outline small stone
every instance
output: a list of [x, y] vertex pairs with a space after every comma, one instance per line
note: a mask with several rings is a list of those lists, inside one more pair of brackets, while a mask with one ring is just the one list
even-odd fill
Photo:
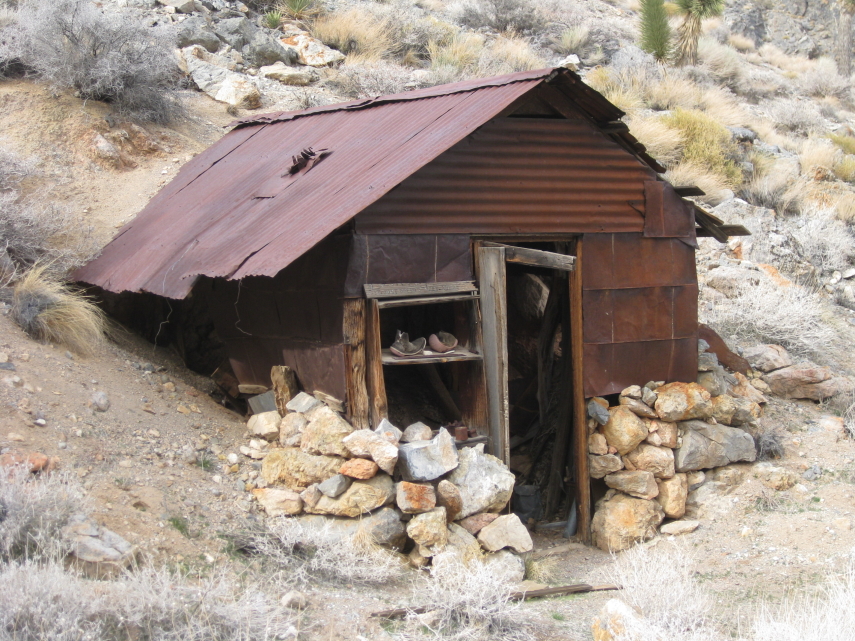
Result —
[[317, 504], [323, 494], [321, 492], [317, 484], [313, 484], [301, 492], [300, 496], [307, 508], [314, 508]]
[[645, 425], [648, 429], [648, 438], [645, 440], [652, 445], [675, 449], [678, 445], [678, 428], [676, 424], [657, 420], [645, 419]]
[[815, 464], [807, 469], [802, 475], [805, 480], [810, 481], [815, 481], [822, 477], [823, 472], [819, 465]]
[[797, 483], [797, 478], [795, 474], [781, 467], [761, 464], [754, 467], [754, 472], [764, 486], [777, 491], [783, 491], [791, 488]]
[[712, 409], [711, 396], [703, 387], [696, 383], [681, 383], [677, 382], [664, 385], [656, 390], [658, 396], [655, 406], [656, 412], [662, 420], [670, 422], [707, 418], [712, 415]]
[[276, 410], [252, 415], [247, 424], [248, 431], [254, 436], [257, 436], [271, 442], [279, 439], [279, 426], [282, 419]]
[[481, 513], [470, 516], [459, 521], [459, 525], [472, 535], [474, 536], [478, 534], [481, 529], [492, 522], [500, 516], [494, 513]]
[[432, 556], [442, 551], [448, 541], [448, 533], [445, 509], [440, 507], [427, 512], [416, 515], [409, 522], [406, 527], [407, 534], [419, 547], [420, 553], [424, 556]]
[[607, 486], [633, 496], [640, 498], [649, 500], [654, 498], [658, 495], [659, 491], [654, 475], [650, 472], [641, 470], [635, 471], [620, 471], [607, 475], [604, 479]]
[[306, 595], [299, 591], [293, 590], [284, 594], [280, 601], [281, 606], [288, 609], [301, 610], [305, 609], [307, 605], [307, 600]]
[[402, 437], [402, 432], [385, 417], [374, 431], [376, 434], [396, 446], [398, 445]]
[[227, 458], [228, 463], [231, 465], [235, 465], [239, 463], [239, 458], [237, 454], [235, 453], [229, 453], [226, 458]]
[[445, 507], [447, 516], [449, 522], [456, 520], [463, 508], [463, 502], [462, 495], [459, 488], [450, 481], [443, 479], [438, 484], [436, 488], [437, 501], [437, 505]]
[[263, 488], [261, 489], [254, 489], [252, 493], [264, 509], [267, 514], [272, 517], [287, 515], [296, 515], [301, 513], [303, 509], [303, 501], [300, 494], [286, 489]]
[[609, 454], [600, 456], [589, 455], [589, 475], [593, 478], [603, 478], [609, 474], [623, 469], [624, 464], [620, 457], [614, 454]]
[[431, 559], [422, 555], [419, 551], [419, 547], [417, 544], [411, 551], [408, 556], [408, 561], [411, 566], [417, 569], [419, 569], [427, 566]]
[[638, 641], [652, 637], [656, 633], [651, 631], [651, 624], [646, 621], [640, 613], [619, 599], [610, 599], [601, 610], [598, 616], [593, 619], [591, 630], [594, 641], [621, 641], [626, 640]]
[[504, 548], [510, 548], [518, 553], [524, 553], [530, 551], [533, 546], [532, 540], [529, 532], [516, 514], [507, 514], [499, 517], [481, 529], [477, 536], [478, 541], [486, 550], [494, 552]]
[[284, 447], [299, 447], [301, 443], [304, 429], [309, 424], [303, 413], [291, 412], [282, 417], [279, 427], [279, 438], [280, 444]]
[[354, 431], [343, 438], [342, 442], [349, 455], [360, 457], [368, 457], [375, 461], [380, 468], [389, 474], [393, 473], [398, 460], [399, 450], [395, 445], [382, 436], [367, 429]]
[[104, 412], [108, 411], [110, 409], [111, 403], [106, 393], [102, 391], [97, 391], [91, 395], [91, 406], [95, 411]]
[[404, 443], [427, 440], [431, 440], [433, 437], [432, 431], [430, 427], [421, 422], [416, 422], [407, 427], [402, 434], [400, 441]]
[[687, 473], [687, 477], [688, 489], [689, 492], [693, 491], [700, 487], [704, 483], [706, 479], [706, 474], [702, 471], [692, 471]]
[[667, 518], [680, 518], [684, 516], [686, 509], [686, 502], [688, 494], [688, 482], [686, 474], [680, 473], [669, 479], [657, 480], [659, 492], [656, 499], [662, 508]]
[[366, 480], [374, 477], [379, 470], [379, 466], [374, 461], [367, 459], [355, 458], [347, 461], [343, 464], [339, 472], [344, 475], [355, 479]]
[[346, 59], [344, 54], [325, 45], [319, 40], [312, 37], [307, 33], [300, 33], [278, 39], [285, 51], [293, 51], [296, 55], [297, 61], [302, 65], [317, 67], [331, 66]]
[[588, 402], [587, 409], [588, 416], [601, 425], [606, 425], [608, 422], [610, 417], [608, 409], [608, 404], [606, 401], [604, 406], [600, 401], [604, 401], [604, 399], [594, 398]]
[[300, 392], [284, 405], [291, 412], [298, 412], [304, 414], [315, 408], [320, 406], [322, 403], [313, 396], [304, 392]]
[[596, 455], [603, 455], [608, 454], [608, 444], [604, 435], [597, 433], [589, 435], [588, 442], [588, 453]]
[[642, 401], [650, 407], [654, 407], [656, 401], [658, 397], [657, 393], [650, 388], [646, 386], [642, 389]]
[[[440, 429], [436, 437], [430, 440], [424, 440], [405, 443], [398, 448], [399, 460], [399, 469], [404, 479], [413, 482], [433, 480], [454, 469], [458, 466], [458, 452], [452, 436], [445, 429]], [[475, 448], [467, 448], [463, 451], [470, 451]]]
[[430, 511], [436, 507], [436, 494], [433, 485], [412, 483], [406, 481], [402, 481], [397, 484], [396, 493], [396, 503], [403, 513], [408, 514], [416, 514]]
[[648, 471], [654, 474], [658, 478], [669, 478], [673, 477], [675, 472], [674, 461], [674, 452], [670, 449], [666, 447], [658, 447], [645, 443], [641, 443], [636, 449], [629, 453], [626, 457], [635, 469]]
[[683, 521], [674, 521], [663, 525], [660, 529], [660, 533], [666, 535], [681, 535], [690, 533], [696, 530], [700, 525], [699, 521], [694, 521], [687, 520]]
[[318, 484], [317, 486], [321, 493], [330, 498], [335, 498], [341, 495], [350, 487], [352, 480], [348, 477], [341, 474], [337, 474]]

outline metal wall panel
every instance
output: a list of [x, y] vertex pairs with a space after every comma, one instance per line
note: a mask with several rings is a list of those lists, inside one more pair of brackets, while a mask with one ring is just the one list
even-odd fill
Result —
[[614, 289], [672, 285], [691, 285], [697, 282], [694, 250], [678, 239], [670, 238], [645, 238], [640, 234], [586, 234], [583, 279], [583, 289]]
[[644, 183], [656, 177], [652, 170], [581, 117], [577, 120], [529, 118], [500, 118], [489, 122], [411, 176], [356, 217], [356, 229], [361, 233], [385, 234], [418, 233], [545, 234], [597, 232], [642, 231], [644, 218], [630, 203], [644, 203]]
[[630, 385], [642, 385], [651, 380], [676, 381], [696, 381], [698, 360], [697, 347], [697, 337], [673, 340], [649, 341], [629, 343], [584, 344], [584, 388], [586, 397], [597, 396], [618, 393]]

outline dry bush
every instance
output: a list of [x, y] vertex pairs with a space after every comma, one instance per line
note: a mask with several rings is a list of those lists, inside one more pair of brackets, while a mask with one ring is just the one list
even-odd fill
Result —
[[491, 567], [475, 559], [465, 564], [454, 552], [443, 552], [433, 558], [429, 577], [418, 580], [413, 591], [418, 595], [419, 605], [424, 605], [431, 614], [431, 621], [414, 616], [409, 619], [417, 627], [425, 627], [434, 637], [447, 641], [491, 641], [498, 638], [507, 641], [526, 641], [533, 638], [527, 620], [519, 606], [521, 602], [512, 602], [510, 597], [516, 586], [506, 578], [497, 575]]
[[679, 162], [669, 168], [663, 178], [675, 186], [697, 186], [705, 192], [705, 196], [699, 197], [701, 201], [711, 205], [718, 205], [726, 196], [730, 187], [726, 180], [721, 176], [711, 172], [704, 166], [691, 162]]
[[855, 155], [855, 136], [840, 134], [832, 134], [828, 134], [828, 138], [845, 153]]
[[754, 40], [741, 34], [730, 34], [728, 37], [728, 43], [738, 51], [742, 52], [753, 51], [756, 47]]
[[[11, 470], [0, 470], [0, 562], [8, 563], [15, 560], [31, 560], [60, 559], [69, 550], [60, 533], [73, 514], [88, 512], [88, 505], [82, 488], [72, 475], [55, 472], [34, 477], [25, 466], [17, 466]], [[0, 598], [0, 612], [4, 602]]]
[[477, 75], [486, 77], [544, 68], [547, 63], [533, 51], [526, 39], [517, 37], [498, 37], [482, 50], [479, 57]]
[[709, 173], [720, 178], [730, 188], [738, 187], [742, 181], [742, 174], [733, 159], [737, 154], [737, 149], [728, 130], [711, 117], [698, 110], [676, 109], [673, 113], [663, 118], [664, 123], [680, 132], [683, 143], [682, 161], [704, 169]]
[[693, 560], [684, 546], [663, 541], [654, 547], [636, 546], [615, 557], [613, 565], [608, 570], [608, 581], [623, 586], [619, 597], [643, 615], [650, 627], [650, 639], [670, 639], [688, 641], [718, 638], [710, 618], [713, 603], [708, 594], [694, 579]]
[[770, 117], [778, 128], [804, 135], [820, 132], [825, 128], [821, 115], [816, 107], [812, 102], [789, 99], [777, 99], [768, 104], [767, 109]]
[[770, 43], [761, 46], [758, 51], [760, 61], [768, 63], [782, 70], [797, 74], [801, 74], [809, 71], [813, 69], [815, 62], [803, 56], [791, 55], [785, 53]]
[[345, 95], [352, 98], [364, 98], [399, 93], [416, 86], [409, 86], [412, 81], [411, 73], [398, 65], [382, 61], [360, 64], [350, 64], [342, 66], [331, 82]]
[[524, 557], [525, 567], [525, 580], [528, 580], [544, 584], [549, 584], [556, 580], [559, 575], [559, 562], [556, 556], [548, 556], [536, 559], [528, 555]]
[[463, 25], [476, 29], [484, 27], [488, 27], [500, 33], [511, 32], [519, 33], [534, 31], [543, 25], [543, 19], [538, 8], [528, 0], [472, 0], [463, 5], [459, 20]]
[[757, 454], [757, 460], [760, 461], [783, 458], [785, 451], [784, 444], [785, 436], [781, 429], [777, 427], [770, 427], [755, 430], [752, 435], [755, 442], [755, 447]]
[[644, 108], [644, 93], [642, 89], [645, 82], [643, 73], [619, 72], [613, 69], [601, 66], [590, 70], [585, 77], [585, 82], [622, 110], [631, 115]]
[[662, 164], [670, 166], [678, 162], [682, 154], [683, 143], [680, 132], [668, 126], [658, 118], [645, 118], [638, 117], [630, 119], [627, 123], [632, 134], [646, 147], [648, 152]]
[[709, 309], [701, 308], [701, 321], [711, 326], [723, 337], [736, 336], [742, 340], [780, 344], [796, 355], [817, 355], [830, 349], [837, 337], [836, 332], [825, 320], [830, 314], [828, 302], [815, 290], [794, 284], [786, 287], [779, 286], [761, 273], [757, 281], [738, 283], [735, 296], [721, 300]]
[[753, 123], [754, 118], [747, 114], [742, 106], [728, 89], [717, 87], [710, 87], [703, 90], [700, 97], [699, 108], [711, 118], [724, 126], [740, 126]]
[[855, 193], [849, 192], [839, 196], [834, 205], [834, 208], [838, 219], [851, 224], [855, 223]]
[[846, 155], [833, 165], [833, 170], [837, 177], [847, 182], [855, 183], [855, 155]]
[[826, 140], [820, 139], [808, 139], [803, 144], [799, 158], [802, 168], [802, 173], [808, 173], [812, 168], [817, 167], [828, 169], [832, 169], [835, 165], [839, 155], [838, 151], [833, 144]]
[[794, 235], [799, 245], [799, 253], [813, 265], [827, 272], [844, 269], [850, 266], [855, 253], [855, 238], [845, 223], [838, 219], [834, 209], [821, 207], [813, 204], [802, 207], [802, 215], [793, 222], [796, 228]]
[[0, 566], [0, 638], [4, 641], [114, 641], [120, 639], [144, 639], [149, 641], [253, 641], [296, 637], [293, 615], [255, 587], [241, 588], [222, 574], [195, 580], [163, 571], [141, 570], [124, 575], [113, 581], [92, 581], [65, 569], [57, 562], [43, 564], [17, 563]]
[[31, 0], [23, 0], [17, 28], [19, 40], [17, 55], [28, 68], [36, 71], [41, 78], [58, 87], [73, 88], [81, 98], [112, 103], [119, 112], [155, 122], [168, 122], [181, 113], [174, 93], [179, 73], [172, 50], [172, 34], [150, 28], [129, 13], [102, 11], [86, 0], [58, 0], [48, 3]]
[[700, 60], [710, 71], [716, 80], [725, 84], [733, 84], [741, 78], [743, 63], [739, 54], [734, 48], [720, 43], [710, 38], [704, 37], [698, 41], [698, 55]]
[[389, 21], [382, 19], [378, 19], [370, 13], [358, 8], [353, 8], [345, 11], [327, 14], [314, 21], [311, 28], [312, 35], [327, 45], [349, 55], [356, 56], [362, 62], [372, 62], [390, 56], [395, 46]]
[[644, 93], [645, 104], [656, 111], [671, 110], [679, 107], [691, 109], [699, 107], [702, 99], [702, 92], [698, 86], [681, 74], [671, 72], [663, 74], [662, 80], [653, 83]]
[[847, 561], [847, 565], [840, 574], [827, 573], [824, 585], [820, 586], [819, 592], [813, 591], [800, 594], [791, 594], [778, 605], [767, 604], [763, 607], [753, 623], [752, 630], [752, 641], [849, 641], [855, 628], [855, 609], [851, 607], [855, 598], [855, 561], [850, 557]]
[[90, 354], [102, 340], [106, 324], [106, 317], [90, 298], [81, 292], [73, 289], [48, 272], [46, 265], [35, 265], [14, 285], [11, 316], [33, 339], [62, 345], [80, 354]]
[[287, 583], [306, 583], [320, 578], [335, 582], [367, 584], [382, 584], [400, 576], [403, 571], [403, 564], [394, 554], [362, 536], [348, 536], [329, 522], [307, 523], [291, 518], [267, 519], [266, 529], [250, 533], [250, 542], [246, 548], [264, 557], [268, 569], [275, 569], [278, 576]]
[[794, 163], [778, 160], [774, 160], [756, 153], [751, 159], [755, 169], [752, 176], [742, 187], [741, 194], [744, 199], [752, 204], [772, 209], [783, 214], [794, 209], [798, 202], [793, 198], [796, 194], [791, 189], [794, 184], [800, 184], [797, 168]]
[[740, 79], [733, 88], [738, 94], [756, 102], [787, 93], [790, 89], [790, 83], [773, 69], [750, 66], [746, 66]]
[[550, 45], [551, 49], [560, 55], [566, 56], [572, 54], [577, 54], [582, 58], [589, 48], [591, 43], [591, 33], [587, 26], [581, 25], [577, 25], [563, 29], [558, 36], [553, 38]]
[[461, 32], [444, 41], [433, 41], [428, 44], [428, 49], [432, 69], [452, 69], [462, 74], [477, 64], [484, 46], [484, 37], [471, 33]]
[[816, 63], [813, 69], [803, 74], [799, 81], [802, 91], [812, 96], [821, 97], [833, 96], [839, 98], [845, 98], [849, 92], [850, 83], [838, 73], [836, 64], [831, 58], [821, 57]]

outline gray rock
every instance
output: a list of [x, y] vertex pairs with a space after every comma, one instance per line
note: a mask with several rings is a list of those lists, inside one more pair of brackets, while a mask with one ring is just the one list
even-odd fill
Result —
[[739, 142], [752, 142], [758, 138], [757, 133], [750, 129], [745, 127], [740, 127], [735, 126], [731, 127], [727, 127], [733, 139]]
[[609, 422], [610, 415], [607, 408], [604, 407], [595, 401], [592, 400], [588, 402], [587, 409], [588, 416], [594, 419], [601, 425], [605, 425]]
[[726, 378], [726, 373], [723, 367], [716, 365], [708, 371], [700, 371], [696, 382], [709, 392], [710, 396], [714, 397], [719, 396], [728, 392], [729, 388]]
[[793, 363], [792, 359], [784, 347], [778, 345], [771, 344], [767, 345], [758, 345], [744, 349], [743, 356], [751, 363], [753, 367], [767, 373], [779, 369], [791, 366]]
[[456, 468], [458, 464], [458, 454], [453, 438], [447, 430], [441, 429], [434, 439], [401, 444], [399, 448], [398, 468], [406, 481], [431, 481]]
[[176, 36], [176, 40], [179, 48], [183, 48], [195, 45], [201, 46], [211, 53], [216, 53], [221, 46], [221, 42], [209, 24], [207, 19], [202, 16], [192, 16], [180, 23]]
[[680, 427], [684, 430], [682, 445], [674, 451], [676, 472], [687, 472], [724, 466], [734, 462], [742, 461], [753, 462], [756, 458], [756, 451], [754, 441], [750, 434], [740, 429], [719, 425], [713, 425], [700, 421], [681, 422]]
[[523, 559], [512, 552], [508, 550], [501, 550], [494, 553], [485, 555], [483, 559], [484, 565], [490, 569], [498, 581], [512, 583], [517, 583], [522, 581], [525, 576], [525, 563]]
[[217, 23], [214, 28], [215, 33], [221, 40], [229, 45], [234, 49], [239, 51], [252, 40], [254, 35], [258, 28], [254, 25], [245, 17], [236, 17], [222, 20]]
[[302, 610], [306, 608], [307, 602], [306, 596], [301, 592], [294, 590], [288, 592], [281, 598], [280, 603], [283, 607], [289, 609]]
[[196, 9], [194, 0], [158, 0], [159, 4], [169, 7], [173, 7], [177, 13], [193, 13]]
[[[396, 447], [401, 440], [402, 434], [401, 430], [391, 423], [388, 419], [383, 418], [377, 428], [374, 430], [375, 434], [396, 445]], [[317, 74], [313, 71], [309, 72], [314, 74], [317, 79]]]
[[622, 460], [619, 456], [612, 454], [608, 454], [603, 456], [589, 455], [589, 475], [593, 478], [603, 478], [607, 475], [620, 470], [624, 467]]
[[808, 481], [814, 481], [819, 479], [823, 474], [822, 469], [816, 464], [814, 464], [803, 473], [803, 478]]
[[100, 412], [105, 412], [110, 409], [111, 403], [106, 393], [102, 391], [97, 391], [91, 395], [91, 404], [93, 409]]
[[459, 454], [459, 464], [447, 479], [458, 487], [461, 496], [462, 508], [457, 518], [461, 519], [480, 512], [497, 512], [504, 508], [510, 500], [515, 482], [515, 477], [501, 461], [492, 455], [483, 453], [483, 443], [474, 447], [462, 449]]
[[316, 515], [305, 515], [297, 517], [300, 523], [308, 530], [326, 528], [330, 531], [344, 538], [354, 539], [358, 541], [368, 537], [376, 544], [383, 547], [398, 550], [402, 549], [406, 542], [405, 525], [401, 520], [401, 514], [396, 509], [389, 507], [384, 507], [370, 514], [362, 516], [358, 519], [333, 517]]
[[350, 477], [345, 476], [341, 474], [337, 474], [317, 485], [318, 490], [327, 497], [331, 498], [335, 498], [344, 493], [350, 486], [353, 481]]
[[62, 531], [62, 536], [70, 544], [72, 560], [89, 576], [96, 578], [104, 578], [112, 576], [122, 571], [134, 561], [136, 554], [136, 548], [119, 535], [106, 528], [100, 526], [84, 515], [77, 514], [72, 516]]
[[259, 67], [268, 65], [272, 65], [277, 62], [281, 62], [287, 64], [296, 64], [298, 58], [293, 51], [283, 48], [277, 41], [262, 30], [253, 31], [248, 41], [241, 49], [243, 55], [249, 64]]
[[604, 479], [608, 487], [618, 490], [635, 497], [645, 499], [652, 499], [658, 496], [659, 492], [658, 486], [655, 478], [652, 472], [641, 470], [634, 471], [620, 471], [607, 475]]
[[703, 372], [710, 371], [719, 365], [718, 359], [715, 353], [709, 352], [701, 352], [698, 356], [698, 371]]
[[313, 396], [304, 392], [300, 392], [289, 401], [286, 405], [287, 409], [292, 412], [306, 413], [315, 408], [321, 405], [321, 402]]

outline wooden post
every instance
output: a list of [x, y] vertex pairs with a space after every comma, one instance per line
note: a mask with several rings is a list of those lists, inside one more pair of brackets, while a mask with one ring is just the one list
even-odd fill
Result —
[[383, 419], [388, 417], [388, 406], [383, 373], [380, 330], [379, 307], [376, 299], [368, 299], [365, 322], [366, 330], [366, 381], [368, 396], [368, 411], [371, 428], [376, 428]]
[[576, 240], [576, 269], [569, 274], [571, 348], [573, 376], [573, 437], [571, 443], [571, 459], [575, 464], [578, 522], [577, 531], [579, 539], [584, 543], [591, 544], [591, 496], [588, 466], [588, 448], [587, 419], [585, 405], [583, 371], [583, 339], [582, 275], [583, 245], [582, 236]]
[[509, 445], [509, 418], [507, 352], [507, 299], [505, 249], [500, 247], [479, 247], [478, 254], [482, 315], [484, 365], [486, 382], [488, 413], [492, 454], [507, 464], [510, 458]]
[[366, 378], [366, 358], [365, 335], [366, 331], [365, 312], [365, 299], [344, 299], [344, 308], [343, 333], [345, 343], [347, 395], [346, 402], [350, 420], [355, 429], [366, 429], [370, 427], [369, 405]]
[[280, 414], [283, 416], [289, 412], [285, 406], [294, 396], [300, 393], [295, 374], [291, 368], [287, 366], [273, 366], [271, 370], [271, 379], [273, 387], [275, 403]]

